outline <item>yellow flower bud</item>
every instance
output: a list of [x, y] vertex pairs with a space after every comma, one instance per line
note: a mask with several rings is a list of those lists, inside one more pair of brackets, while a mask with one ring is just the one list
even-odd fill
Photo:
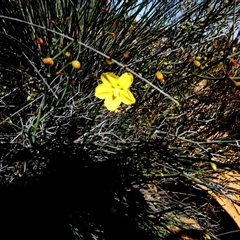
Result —
[[46, 58], [44, 58], [43, 61], [45, 65], [49, 66], [53, 66], [54, 64], [54, 62], [52, 58], [48, 57]]
[[125, 59], [129, 58], [130, 53], [131, 52], [127, 51], [123, 54], [123, 56]]
[[27, 100], [27, 101], [31, 101], [32, 99], [31, 95], [28, 95]]
[[36, 40], [39, 45], [45, 45], [44, 40], [41, 38], [37, 38], [37, 40]]
[[71, 53], [70, 52], [66, 52], [65, 55], [66, 57], [70, 57], [71, 55]]
[[213, 170], [216, 171], [217, 169], [217, 165], [215, 163], [211, 162], [210, 163], [210, 164]]
[[205, 237], [207, 240], [211, 240], [211, 238], [208, 233], [205, 233]]
[[202, 64], [198, 61], [196, 60], [193, 62], [196, 67], [200, 67], [201, 65]]
[[230, 60], [231, 66], [237, 66], [239, 62], [236, 60], [232, 58], [228, 59]]
[[156, 74], [156, 78], [162, 83], [164, 80], [163, 74], [159, 71], [157, 71]]
[[150, 88], [150, 85], [149, 84], [145, 84], [144, 88], [146, 89]]
[[112, 60], [106, 59], [104, 63], [109, 66], [113, 64], [113, 62], [111, 61]]
[[72, 64], [73, 68], [78, 69], [80, 69], [81, 65], [79, 61], [78, 60], [74, 60], [73, 62], [72, 60]]
[[61, 71], [59, 71], [55, 73], [57, 76], [58, 76], [62, 75]]
[[116, 39], [116, 34], [112, 32], [111, 34], [110, 32], [110, 37], [114, 39]]
[[181, 46], [180, 47], [182, 54], [186, 53], [185, 52], [185, 49]]

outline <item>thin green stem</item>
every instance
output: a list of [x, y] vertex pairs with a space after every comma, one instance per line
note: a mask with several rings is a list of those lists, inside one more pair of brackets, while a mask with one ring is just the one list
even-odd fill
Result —
[[54, 60], [59, 56], [65, 51], [68, 49], [66, 48], [69, 48], [74, 42], [73, 38], [72, 40], [65, 48], [52, 58]]
[[226, 57], [229, 59], [236, 56], [240, 55], [240, 51], [235, 53], [234, 53]]
[[36, 141], [36, 135], [39, 125], [41, 119], [42, 111], [45, 105], [46, 97], [46, 88], [45, 91], [42, 101], [40, 105], [39, 112], [37, 119], [37, 120], [33, 126], [33, 133], [31, 134], [32, 142], [34, 145]]
[[234, 233], [236, 233], [240, 232], [240, 230], [233, 230], [235, 231], [231, 231], [219, 234], [216, 235], [217, 237], [226, 235]]
[[[147, 83], [152, 87], [158, 91], [166, 97], [177, 104], [178, 106], [180, 105], [178, 101], [170, 96], [170, 95], [166, 93], [155, 85], [151, 83], [151, 82], [139, 75], [134, 71], [130, 69], [130, 68], [114, 59], [105, 54], [100, 51], [99, 51], [80, 41], [78, 41], [79, 44], [91, 50], [108, 59], [109, 59], [121, 67], [132, 73], [134, 75], [143, 81]], [[74, 41], [74, 39], [70, 37], [55, 31], [41, 26], [36, 24], [35, 24], [25, 21], [18, 19], [0, 15], [1, 18], [3, 18], [21, 22], [26, 24], [40, 28], [56, 34], [60, 36], [64, 37], [70, 40]]]

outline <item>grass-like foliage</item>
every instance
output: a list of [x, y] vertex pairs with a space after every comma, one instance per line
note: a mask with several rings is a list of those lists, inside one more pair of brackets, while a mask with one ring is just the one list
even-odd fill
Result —
[[[183, 234], [202, 239], [218, 239], [216, 234], [229, 230], [222, 221], [222, 209], [200, 186], [229, 197], [230, 191], [224, 182], [217, 182], [219, 171], [238, 171], [239, 153], [239, 85], [239, 18], [240, 10], [239, 1], [187, 1], [159, 1], [95, 0], [91, 1], [77, 0], [65, 1], [35, 0], [1, 0], [0, 19], [0, 137], [1, 146], [0, 165], [2, 190], [5, 194], [6, 204], [14, 202], [13, 195], [20, 191], [23, 196], [21, 203], [24, 207], [16, 212], [23, 215], [31, 204], [27, 199], [34, 201], [37, 214], [28, 211], [29, 218], [50, 216], [43, 225], [39, 222], [35, 225], [29, 221], [26, 231], [44, 229], [39, 236], [46, 239], [49, 224], [53, 224], [51, 239], [61, 237], [65, 228], [68, 239], [179, 239]], [[101, 99], [96, 98], [95, 89], [100, 83], [102, 74], [110, 72], [120, 77], [125, 72], [132, 74], [134, 80], [130, 88], [136, 102], [131, 105], [121, 104], [117, 111], [109, 111]], [[123, 89], [113, 84], [113, 98]], [[16, 222], [21, 233], [23, 224]], [[9, 208], [4, 214], [15, 213]], [[37, 235], [28, 235], [33, 238]]]

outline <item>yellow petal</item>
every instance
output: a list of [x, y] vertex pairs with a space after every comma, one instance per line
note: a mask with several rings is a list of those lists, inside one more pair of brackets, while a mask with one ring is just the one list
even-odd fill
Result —
[[121, 102], [121, 101], [120, 97], [112, 98], [114, 97], [110, 97], [106, 98], [104, 102], [104, 106], [110, 111], [114, 111], [120, 106]]
[[117, 87], [118, 83], [118, 81], [119, 77], [114, 74], [115, 73], [108, 72], [106, 73], [101, 74], [101, 76], [100, 77], [103, 83], [104, 84], [109, 87], [111, 86], [113, 87]]
[[128, 89], [131, 85], [133, 82], [133, 75], [130, 73], [127, 72], [123, 74], [119, 77], [119, 86], [124, 89]]
[[135, 103], [136, 101], [133, 95], [130, 91], [131, 90], [124, 90], [126, 91], [121, 91], [120, 96], [121, 102], [123, 102], [125, 104], [130, 105]]
[[114, 89], [111, 87], [109, 87], [104, 84], [100, 84], [96, 87], [95, 92], [95, 97], [99, 98], [100, 99], [105, 99], [109, 97], [112, 97]]

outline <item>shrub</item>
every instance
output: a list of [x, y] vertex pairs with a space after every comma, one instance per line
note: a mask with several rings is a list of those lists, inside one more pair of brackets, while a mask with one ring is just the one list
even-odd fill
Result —
[[[238, 62], [239, 48], [237, 30], [239, 15], [239, 5], [230, 1], [100, 1], [48, 1], [2, 1], [2, 5], [0, 22], [1, 36], [0, 70], [1, 118], [2, 164], [6, 164], [3, 180], [4, 184], [24, 182], [28, 183], [31, 179], [40, 180], [50, 175], [56, 185], [63, 183], [61, 173], [67, 178], [64, 191], [74, 197], [75, 188], [84, 188], [89, 195], [88, 199], [91, 204], [96, 204], [94, 198], [105, 192], [97, 207], [106, 206], [106, 212], [94, 208], [100, 216], [108, 212], [117, 225], [121, 221], [129, 222], [130, 226], [145, 231], [150, 238], [163, 239], [175, 230], [169, 226], [177, 226], [182, 229], [191, 227], [182, 220], [190, 215], [198, 225], [195, 229], [200, 235], [213, 236], [221, 230], [221, 224], [207, 211], [199, 208], [200, 204], [212, 203], [208, 195], [203, 195], [199, 200], [196, 195], [204, 193], [196, 184], [201, 184], [216, 192], [223, 192], [227, 195], [224, 186], [215, 184], [217, 168], [235, 169], [238, 158], [238, 138], [239, 90], [233, 86], [238, 86]], [[101, 73], [112, 72], [119, 76], [126, 71], [134, 75], [134, 81], [131, 90], [137, 102], [130, 106], [122, 104], [117, 111], [109, 112], [93, 94], [100, 81]], [[95, 214], [88, 205], [88, 201], [81, 201], [81, 207], [74, 201], [79, 212], [75, 215], [74, 211], [67, 212], [72, 230], [78, 238], [92, 239], [109, 234], [109, 239], [113, 239], [109, 229], [113, 226], [101, 219], [90, 218]], [[156, 196], [151, 200], [145, 192], [151, 183]], [[75, 180], [87, 183], [88, 187], [76, 184]], [[111, 203], [104, 204], [104, 199], [111, 199]], [[102, 184], [106, 184], [106, 189], [99, 185], [98, 181]], [[222, 210], [216, 208], [216, 215]]]

